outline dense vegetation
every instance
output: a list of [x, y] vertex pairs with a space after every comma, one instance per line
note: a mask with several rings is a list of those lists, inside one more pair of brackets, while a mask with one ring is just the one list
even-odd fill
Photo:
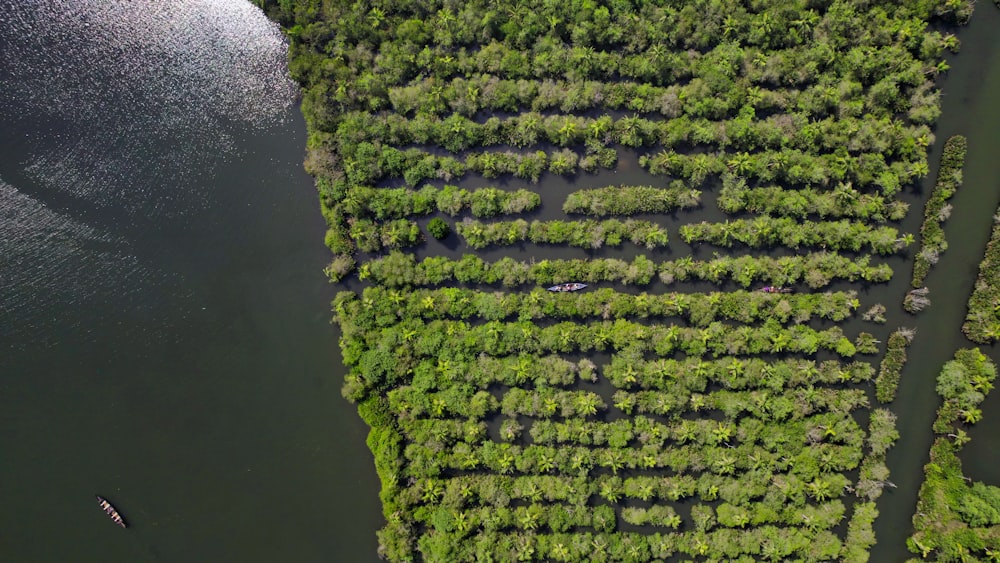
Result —
[[968, 303], [968, 312], [962, 330], [971, 341], [983, 344], [995, 342], [1000, 338], [1000, 208], [997, 213], [994, 217], [994, 224], [990, 241], [987, 245], [984, 257], [980, 264], [978, 277]]
[[947, 248], [947, 244], [942, 226], [943, 222], [950, 216], [951, 207], [947, 202], [962, 183], [962, 172], [966, 151], [966, 137], [956, 135], [948, 139], [944, 146], [936, 184], [925, 206], [923, 223], [921, 227], [921, 248], [914, 260], [912, 286], [917, 289], [923, 286], [924, 280], [932, 265], [936, 263], [940, 256]]
[[[338, 294], [334, 307], [347, 374], [343, 391], [369, 425], [386, 524], [379, 533], [380, 555], [392, 561], [633, 560], [868, 560], [877, 498], [889, 483], [884, 454], [897, 438], [893, 413], [869, 407], [880, 343], [874, 334], [845, 326], [862, 308], [859, 289], [888, 281], [894, 273], [882, 258], [902, 252], [915, 239], [896, 225], [909, 211], [899, 194], [927, 174], [927, 151], [940, 104], [933, 78], [948, 67], [940, 58], [959, 43], [941, 29], [967, 19], [972, 4], [959, 0], [794, 2], [695, 0], [673, 3], [518, 2], [268, 0], [261, 3], [291, 37], [290, 72], [302, 84], [309, 135], [307, 169], [315, 176], [334, 259], [326, 270], [334, 281], [355, 274], [367, 288]], [[877, 382], [879, 400], [891, 399], [905, 358], [905, 331], [891, 335]], [[559, 186], [612, 168], [642, 177], [571, 191]], [[550, 293], [539, 287], [573, 281], [596, 285], [580, 293]], [[552, 246], [569, 247], [576, 258], [552, 259]], [[869, 302], [866, 317], [878, 323], [885, 308]], [[561, 175], [552, 187], [533, 184]]]
[[995, 528], [1000, 524], [1000, 488], [979, 482], [973, 483], [963, 476], [961, 461], [957, 455], [969, 440], [964, 428], [979, 421], [983, 413], [978, 407], [992, 387], [997, 374], [995, 365], [977, 348], [958, 350], [954, 359], [945, 364], [937, 379], [937, 390], [943, 401], [934, 424], [936, 437], [930, 451], [930, 462], [924, 467], [925, 479], [920, 489], [917, 510], [913, 519], [914, 533], [907, 543], [911, 551], [920, 554], [922, 560], [950, 561], [985, 560], [996, 561], [1000, 556], [1000, 541]]
[[577, 191], [568, 196], [563, 206], [563, 211], [568, 214], [579, 213], [597, 216], [616, 215], [629, 215], [641, 213], [664, 213], [683, 208], [692, 208], [700, 203], [701, 191], [689, 189], [681, 182], [667, 189], [648, 186], [610, 186], [605, 188]]
[[889, 403], [894, 400], [901, 373], [907, 358], [906, 350], [915, 333], [912, 329], [901, 328], [890, 335], [888, 341], [885, 354], [882, 360], [876, 382], [876, 397], [880, 403]]
[[882, 283], [892, 278], [892, 269], [886, 264], [872, 264], [868, 255], [854, 258], [834, 253], [822, 252], [777, 258], [766, 256], [717, 256], [709, 260], [697, 260], [687, 257], [658, 264], [641, 254], [630, 262], [619, 259], [592, 259], [521, 261], [506, 257], [491, 263], [469, 253], [457, 261], [444, 257], [429, 257], [419, 261], [411, 254], [392, 252], [366, 262], [359, 268], [359, 277], [390, 286], [435, 285], [453, 282], [502, 285], [513, 289], [528, 284], [546, 285], [572, 279], [589, 283], [610, 281], [632, 286], [648, 286], [656, 280], [668, 285], [692, 280], [721, 284], [732, 281], [745, 289], [758, 282], [781, 286], [801, 283], [812, 289], [821, 289], [836, 280]]

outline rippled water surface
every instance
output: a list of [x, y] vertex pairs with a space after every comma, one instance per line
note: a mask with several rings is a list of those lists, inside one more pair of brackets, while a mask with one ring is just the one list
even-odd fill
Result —
[[[0, 110], [6, 131], [3, 137], [4, 165], [0, 172], [0, 252], [4, 285], [19, 290], [0, 294], [0, 312], [20, 316], [56, 299], [76, 301], [121, 288], [120, 279], [171, 278], [171, 273], [136, 259], [129, 234], [157, 229], [156, 218], [183, 216], [219, 203], [216, 191], [204, 187], [215, 178], [216, 166], [242, 149], [233, 136], [264, 129], [287, 118], [293, 99], [293, 86], [284, 73], [285, 46], [279, 31], [248, 3], [230, 0], [117, 2], [75, 0], [32, 2], [0, 0]], [[4, 335], [25, 339], [45, 339], [52, 320], [36, 319], [32, 322], [4, 323]]]
[[[327, 306], [334, 292], [320, 273], [328, 258], [314, 189], [301, 168], [305, 133], [284, 64], [286, 47], [279, 30], [248, 2], [237, 0], [0, 0], [0, 311], [0, 499], [0, 561], [359, 561], [373, 558], [379, 518], [375, 480], [361, 422], [339, 395], [342, 369]], [[95, 493], [115, 502], [133, 527], [120, 531], [98, 510]]]

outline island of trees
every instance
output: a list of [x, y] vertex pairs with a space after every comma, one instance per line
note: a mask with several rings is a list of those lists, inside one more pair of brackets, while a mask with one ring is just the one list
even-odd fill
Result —
[[[919, 0], [905, 3], [834, 1], [553, 2], [261, 0], [262, 7], [288, 30], [291, 74], [301, 83], [309, 134], [306, 168], [315, 177], [333, 259], [327, 271], [333, 281], [354, 279], [359, 290], [339, 292], [333, 306], [348, 372], [342, 390], [371, 428], [368, 440], [379, 476], [385, 525], [378, 533], [379, 554], [390, 561], [643, 561], [675, 559], [746, 561], [868, 561], [878, 498], [890, 482], [884, 456], [899, 435], [889, 403], [895, 394], [912, 331], [884, 325], [885, 306], [872, 298], [896, 274], [887, 260], [909, 255], [917, 234], [900, 230], [909, 208], [901, 196], [928, 174], [927, 154], [941, 103], [934, 79], [948, 68], [942, 57], [960, 45], [947, 30], [969, 18], [973, 5], [963, 0]], [[551, 293], [545, 286], [568, 282], [591, 284], [581, 293]], [[930, 226], [923, 231], [925, 247], [944, 249]], [[939, 541], [925, 531], [914, 542]]]
[[979, 406], [993, 386], [997, 373], [995, 364], [977, 348], [957, 350], [953, 360], [946, 363], [937, 378], [937, 391], [942, 400], [933, 428], [936, 436], [930, 451], [930, 462], [924, 467], [925, 479], [920, 489], [917, 509], [913, 519], [914, 532], [907, 542], [910, 550], [920, 555], [922, 560], [932, 559], [938, 561], [986, 560], [993, 561], [1000, 559], [1000, 541], [995, 528], [1000, 524], [1000, 488], [980, 482], [972, 482], [963, 475], [961, 461], [957, 455], [970, 439], [965, 429], [981, 420], [983, 414]]

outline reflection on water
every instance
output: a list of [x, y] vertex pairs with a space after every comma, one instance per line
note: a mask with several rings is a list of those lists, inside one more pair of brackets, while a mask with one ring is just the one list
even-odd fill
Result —
[[[130, 182], [151, 170], [173, 176], [193, 168], [208, 155], [227, 151], [232, 144], [223, 131], [227, 122], [264, 126], [284, 115], [292, 99], [293, 85], [286, 76], [284, 61], [286, 50], [280, 31], [248, 2], [229, 0], [146, 1], [50, 0], [43, 2], [0, 0], [0, 81], [0, 104], [6, 107], [24, 106], [27, 111], [2, 116], [9, 122], [27, 115], [34, 126], [24, 127], [25, 143], [46, 145], [49, 149], [33, 155], [26, 165], [28, 176], [45, 188], [65, 190], [103, 202], [139, 203], [147, 190]], [[157, 193], [154, 201], [142, 201], [147, 210], [172, 195]], [[39, 128], [38, 117], [46, 119]]]
[[124, 241], [108, 233], [103, 233], [49, 208], [0, 180], [0, 287], [7, 288], [0, 293], [0, 317], [8, 321], [0, 324], [0, 342], [8, 341], [12, 344], [44, 335], [46, 324], [33, 315], [23, 313], [18, 309], [55, 310], [71, 307], [111, 289], [109, 282], [120, 290], [134, 285], [143, 270], [134, 258], [121, 251]]
[[[287, 73], [281, 32], [246, 0], [0, 0], [0, 500], [0, 562], [179, 561], [371, 561], [380, 520], [376, 479], [364, 441], [367, 431], [350, 405], [340, 399], [336, 342], [327, 307], [335, 292], [321, 272], [329, 257], [312, 181], [301, 168], [306, 134]], [[131, 525], [125, 532], [110, 522], [94, 501], [95, 493], [110, 499]]]
[[278, 28], [250, 3], [239, 0], [48, 0], [42, 1], [0, 0], [0, 120], [5, 130], [0, 137], [0, 288], [1, 342], [15, 347], [25, 342], [51, 339], [50, 327], [81, 325], [61, 312], [82, 302], [106, 300], [112, 308], [143, 308], [142, 290], [184, 292], [183, 282], [148, 256], [137, 256], [136, 238], [165, 227], [161, 218], [177, 219], [208, 208], [218, 195], [203, 188], [220, 164], [239, 156], [234, 136], [271, 127], [287, 116], [294, 101], [294, 84], [286, 77], [286, 45]]

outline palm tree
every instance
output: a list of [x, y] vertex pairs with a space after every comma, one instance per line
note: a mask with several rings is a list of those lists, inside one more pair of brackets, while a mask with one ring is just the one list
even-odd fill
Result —
[[681, 525], [682, 521], [679, 515], [675, 514], [671, 514], [663, 519], [661, 523], [662, 526], [673, 529], [678, 529]]
[[912, 233], [904, 233], [903, 235], [895, 240], [895, 249], [900, 250], [910, 245], [914, 242], [915, 238]]
[[594, 333], [594, 337], [595, 347], [599, 350], [603, 350], [608, 342], [611, 336], [611, 331], [607, 327], [602, 325], [601, 327], [597, 329]]
[[784, 351], [791, 342], [791, 337], [786, 331], [782, 330], [771, 335], [772, 351], [774, 353], [780, 353]]
[[627, 393], [616, 393], [614, 401], [614, 406], [626, 414], [631, 414], [634, 408], [635, 408], [636, 400], [634, 395]]
[[712, 501], [718, 498], [719, 492], [720, 490], [718, 485], [713, 484], [709, 486], [707, 490], [701, 495], [703, 500], [708, 501]]
[[466, 89], [466, 96], [473, 104], [477, 103], [480, 95], [480, 89], [472, 84], [469, 84]]
[[807, 485], [807, 492], [811, 497], [820, 502], [830, 499], [833, 496], [828, 482], [817, 477]]
[[702, 538], [697, 538], [693, 544], [697, 552], [697, 554], [702, 556], [708, 553], [710, 545]]
[[624, 460], [622, 459], [622, 455], [619, 451], [612, 449], [604, 450], [604, 458], [605, 465], [611, 469], [613, 473], [617, 475], [618, 471], [624, 467]]
[[731, 171], [740, 176], [744, 176], [751, 168], [753, 160], [747, 152], [740, 152], [733, 156], [727, 163], [727, 165]]
[[558, 407], [558, 403], [554, 397], [549, 397], [544, 400], [543, 409], [543, 413], [550, 416], [554, 415]]
[[528, 530], [534, 530], [538, 527], [540, 519], [540, 514], [536, 504], [522, 510], [518, 518], [518, 522], [521, 528]]
[[571, 342], [573, 335], [573, 330], [569, 328], [565, 328], [560, 330], [559, 335], [559, 342], [560, 346], [564, 349], [568, 348]]
[[631, 363], [626, 363], [624, 368], [622, 369], [621, 378], [621, 386], [619, 387], [626, 388], [631, 387], [637, 383], [637, 372]]
[[962, 429], [958, 429], [955, 433], [950, 433], [946, 435], [952, 439], [956, 447], [960, 447], [969, 442], [970, 438], [966, 432]]
[[581, 392], [576, 397], [577, 412], [585, 416], [592, 416], [596, 414], [600, 400], [598, 396], [591, 393]]
[[570, 559], [570, 555], [569, 551], [563, 543], [555, 543], [552, 547], [551, 552], [553, 557], [559, 560], [567, 561]]
[[505, 474], [511, 473], [513, 470], [514, 457], [509, 453], [504, 453], [497, 460], [500, 473]]
[[685, 492], [677, 481], [671, 480], [667, 488], [666, 492], [666, 496], [672, 501], [677, 502], [682, 498], [686, 496]]
[[692, 394], [690, 398], [690, 405], [692, 410], [696, 412], [700, 411], [701, 409], [705, 407], [706, 401], [705, 396], [699, 393], [697, 394]]
[[986, 395], [994, 387], [990, 377], [982, 374], [979, 374], [972, 376], [971, 380], [974, 388]]
[[674, 427], [674, 439], [683, 444], [695, 438], [696, 434], [696, 429], [693, 423], [687, 420], [683, 420], [678, 425]]
[[558, 131], [558, 141], [561, 146], [567, 146], [574, 137], [576, 128], [576, 121], [571, 117], [567, 116], [564, 120], [562, 127]]
[[610, 116], [605, 115], [592, 121], [589, 126], [588, 131], [590, 137], [596, 140], [602, 138], [606, 133], [612, 122]]
[[728, 442], [732, 435], [734, 428], [729, 424], [719, 421], [716, 425], [712, 432], [716, 443], [721, 443]]
[[676, 379], [678, 373], [674, 370], [671, 362], [666, 359], [655, 360], [654, 367], [655, 374], [659, 377], [661, 381], [664, 381]]
[[423, 494], [422, 498], [425, 503], [436, 503], [443, 493], [444, 492], [442, 484], [431, 479], [427, 479], [424, 483], [423, 490]]
[[443, 416], [446, 408], [447, 404], [443, 399], [439, 397], [435, 397], [432, 401], [431, 406], [431, 411], [434, 416], [439, 417]]
[[649, 483], [645, 483], [637, 487], [636, 493], [636, 497], [644, 501], [649, 501], [654, 495], [654, 488], [653, 484]]
[[611, 503], [617, 503], [621, 496], [616, 487], [610, 480], [604, 480], [600, 486], [599, 495]]
[[716, 472], [723, 475], [731, 474], [735, 472], [736, 465], [736, 459], [728, 455], [723, 455], [712, 464]]
[[534, 560], [534, 555], [535, 551], [530, 539], [531, 538], [525, 537], [523, 541], [518, 548], [518, 561], [526, 562]]
[[928, 68], [924, 73], [935, 77], [942, 73], [946, 72], [951, 68], [945, 60], [941, 60], [935, 65]]
[[982, 419], [983, 414], [980, 408], [972, 408], [964, 410], [960, 411], [960, 415], [961, 414], [965, 423], [970, 424], [974, 424], [978, 422]]
[[738, 18], [737, 18], [732, 15], [727, 15], [723, 22], [723, 37], [727, 38], [738, 31], [740, 22]]
[[554, 458], [540, 453], [538, 463], [538, 468], [540, 472], [545, 473], [551, 472], [555, 467]]
[[638, 134], [639, 130], [640, 119], [638, 115], [634, 115], [623, 118], [619, 122], [619, 142], [627, 146], [638, 147], [642, 141]]
[[640, 463], [644, 468], [649, 469], [656, 467], [657, 463], [656, 456], [650, 454], [646, 454], [642, 456]]
[[377, 7], [373, 7], [369, 12], [368, 19], [371, 24], [372, 28], [377, 29], [380, 27], [385, 17], [384, 11]]
[[516, 364], [508, 367], [514, 371], [514, 379], [519, 384], [523, 384], [528, 378], [530, 374], [531, 360], [525, 356], [520, 356]]
[[463, 469], [470, 470], [474, 469], [480, 465], [480, 461], [477, 456], [475, 452], [469, 452], [464, 455], [461, 464]]

